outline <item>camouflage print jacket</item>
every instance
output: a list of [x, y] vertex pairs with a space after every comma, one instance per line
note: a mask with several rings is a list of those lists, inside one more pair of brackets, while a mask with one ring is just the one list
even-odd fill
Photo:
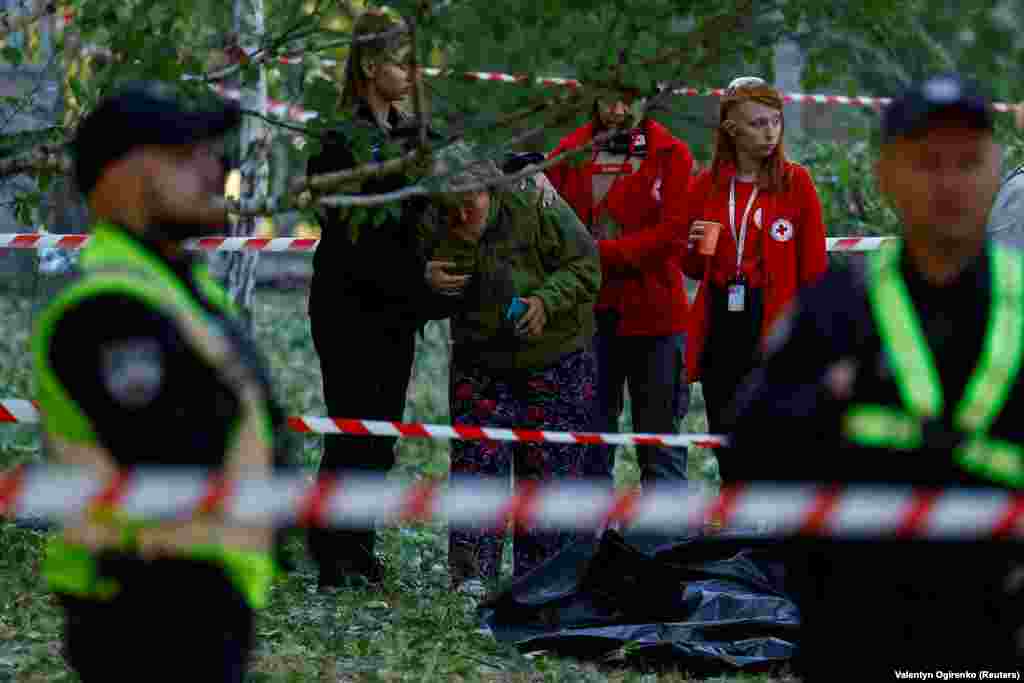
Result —
[[990, 212], [987, 229], [994, 239], [1014, 247], [1024, 247], [1024, 167], [1019, 167], [1009, 174], [1004, 180], [1002, 186], [995, 199]]
[[[516, 188], [492, 191], [488, 225], [479, 243], [468, 242], [444, 232], [434, 239], [432, 256], [456, 262], [456, 271], [473, 275], [460, 309], [451, 319], [455, 358], [460, 362], [476, 363], [496, 369], [538, 369], [550, 366], [567, 353], [589, 348], [594, 331], [593, 307], [602, 281], [597, 247], [588, 230], [541, 174], [521, 182]], [[534, 338], [515, 336], [513, 322], [505, 320], [505, 313], [513, 298], [535, 296], [543, 300], [548, 320], [542, 334]]]

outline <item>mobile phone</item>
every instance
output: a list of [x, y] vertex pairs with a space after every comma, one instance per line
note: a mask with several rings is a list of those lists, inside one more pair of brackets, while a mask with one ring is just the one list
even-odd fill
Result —
[[505, 319], [508, 321], [515, 321], [525, 314], [528, 309], [528, 306], [523, 299], [515, 296], [507, 309], [505, 315]]

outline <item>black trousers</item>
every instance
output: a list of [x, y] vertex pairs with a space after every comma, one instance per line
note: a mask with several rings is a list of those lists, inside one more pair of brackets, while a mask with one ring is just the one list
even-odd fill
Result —
[[803, 543], [788, 551], [786, 587], [796, 601], [801, 613], [800, 643], [794, 667], [806, 683], [842, 680], [882, 681], [895, 679], [893, 671], [972, 671], [1013, 672], [1024, 671], [1024, 652], [1017, 652], [1015, 634], [1022, 623], [1022, 592], [1006, 580], [1021, 549], [1009, 541], [990, 545], [880, 542]]
[[[348, 316], [344, 306], [336, 311], [317, 311], [311, 317], [312, 338], [321, 364], [324, 398], [329, 416], [336, 417], [394, 421], [402, 419], [415, 349], [415, 329], [410, 327], [395, 329], [381, 328], [381, 318], [364, 319]], [[333, 530], [311, 529], [308, 536], [310, 553], [320, 569], [322, 579], [350, 573], [364, 573], [372, 562], [376, 539], [375, 530]], [[345, 470], [387, 472], [395, 465], [395, 437], [326, 435], [320, 471], [343, 474]]]
[[[739, 388], [756, 363], [763, 317], [763, 303], [762, 290], [748, 287], [744, 312], [729, 312], [727, 306], [727, 290], [711, 284], [709, 292], [711, 303], [707, 337], [702, 362], [702, 388], [708, 420], [709, 432], [713, 434], [728, 434], [732, 427], [734, 416], [734, 401]], [[725, 484], [737, 480], [727, 447], [715, 450], [721, 479]]]
[[253, 612], [217, 567], [195, 562], [163, 560], [144, 565], [136, 560], [128, 563], [130, 570], [112, 572], [121, 583], [121, 592], [109, 603], [59, 596], [65, 613], [64, 636], [64, 658], [84, 683], [107, 683], [111, 681], [149, 679], [143, 672], [152, 672], [152, 678], [199, 683], [240, 683], [244, 680], [254, 641]]
[[[641, 433], [676, 433], [689, 405], [689, 384], [684, 381], [685, 335], [679, 334], [655, 337], [637, 336], [617, 336], [616, 331], [620, 317], [615, 312], [603, 312], [598, 318], [598, 329], [594, 342], [598, 378], [592, 431], [616, 433], [624, 404], [624, 388], [627, 383], [630, 391], [634, 430]], [[656, 446], [638, 446], [637, 453], [643, 487], [651, 488], [659, 483], [681, 487], [687, 480], [687, 449]], [[613, 485], [613, 474], [615, 446], [597, 445], [592, 447], [585, 463], [585, 476]]]

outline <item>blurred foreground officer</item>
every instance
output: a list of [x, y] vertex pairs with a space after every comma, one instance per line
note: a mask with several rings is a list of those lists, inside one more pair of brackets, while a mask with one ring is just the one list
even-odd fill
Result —
[[[32, 342], [48, 449], [59, 463], [91, 467], [100, 474], [135, 466], [164, 465], [222, 468], [227, 475], [267, 476], [283, 415], [272, 400], [268, 376], [254, 345], [238, 325], [226, 292], [183, 249], [185, 239], [217, 232], [227, 217], [214, 203], [223, 193], [225, 172], [217, 140], [241, 121], [237, 108], [219, 107], [202, 111], [187, 110], [153, 84], [137, 84], [105, 100], [82, 122], [73, 145], [76, 180], [96, 219], [93, 241], [82, 254], [83, 277], [59, 295], [41, 317]], [[65, 657], [84, 682], [140, 679], [140, 672], [158, 670], [167, 680], [242, 681], [253, 642], [253, 610], [266, 604], [272, 575], [271, 530], [220, 525], [215, 513], [193, 521], [157, 524], [101, 510], [82, 523], [70, 526], [51, 540], [43, 571], [65, 610]]]
[[[739, 397], [740, 414], [735, 435], [736, 469], [741, 479], [911, 485], [930, 487], [985, 486], [1018, 490], [1024, 487], [1024, 396], [1020, 381], [1024, 352], [1024, 257], [986, 240], [985, 217], [999, 182], [999, 151], [993, 139], [990, 103], [957, 75], [937, 76], [914, 86], [890, 105], [883, 115], [883, 145], [877, 171], [881, 190], [894, 202], [905, 227], [903, 246], [873, 253], [863, 275], [838, 269], [803, 294], [768, 342], [765, 363]], [[1023, 614], [1010, 576], [1010, 558], [1022, 554], [1016, 544], [904, 543], [884, 541], [795, 545], [786, 577], [802, 613], [801, 667], [810, 681], [851, 680], [893, 680], [893, 671], [1019, 671], [1014, 639]], [[786, 458], [764, 458], [764, 439], [784, 434]]]

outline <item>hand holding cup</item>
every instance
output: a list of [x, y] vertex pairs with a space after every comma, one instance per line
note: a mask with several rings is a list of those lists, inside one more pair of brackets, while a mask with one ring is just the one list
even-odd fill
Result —
[[699, 220], [694, 222], [691, 226], [689, 238], [691, 244], [696, 244], [698, 249], [698, 253], [705, 256], [713, 256], [717, 243], [718, 237], [722, 228], [721, 223]]

